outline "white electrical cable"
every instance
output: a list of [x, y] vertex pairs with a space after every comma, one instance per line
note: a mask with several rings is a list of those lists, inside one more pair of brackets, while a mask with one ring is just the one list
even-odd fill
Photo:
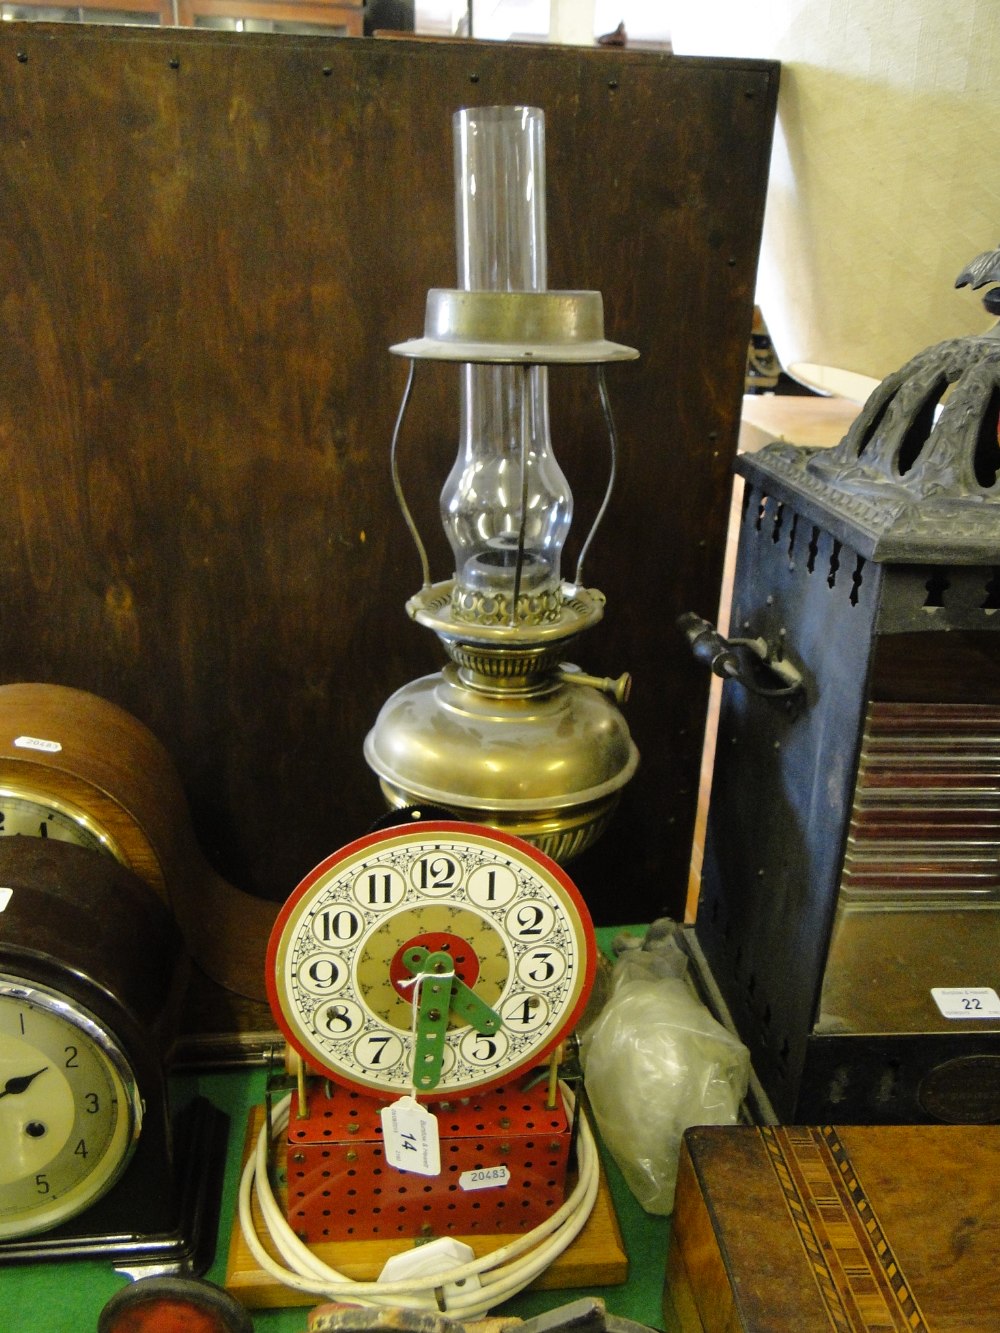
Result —
[[[267, 1178], [268, 1145], [266, 1124], [262, 1126], [241, 1177], [239, 1195], [239, 1218], [243, 1236], [256, 1262], [268, 1275], [290, 1288], [320, 1297], [380, 1308], [427, 1308], [465, 1319], [479, 1318], [526, 1286], [570, 1245], [588, 1220], [598, 1193], [599, 1173], [597, 1148], [585, 1115], [580, 1115], [577, 1139], [578, 1177], [575, 1187], [559, 1209], [537, 1227], [487, 1255], [425, 1277], [389, 1282], [353, 1281], [323, 1262], [297, 1237], [283, 1215]], [[265, 1229], [284, 1263], [278, 1263], [268, 1253], [257, 1234], [251, 1212], [252, 1195], [257, 1197]], [[276, 1106], [271, 1120], [275, 1138], [287, 1127], [291, 1096], [286, 1097]], [[568, 1087], [559, 1083], [568, 1117], [572, 1121], [574, 1098]], [[481, 1285], [463, 1290], [461, 1285], [477, 1275]]]

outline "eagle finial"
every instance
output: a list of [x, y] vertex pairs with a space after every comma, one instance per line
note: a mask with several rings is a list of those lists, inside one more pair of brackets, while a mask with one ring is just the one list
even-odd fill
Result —
[[[955, 284], [956, 289], [969, 284], [975, 290], [988, 283], [1000, 283], [1000, 246], [996, 249], [984, 252], [976, 256], [961, 272], [956, 279]], [[1000, 315], [1000, 288], [993, 288], [983, 296], [983, 304], [987, 311], [994, 315]]]

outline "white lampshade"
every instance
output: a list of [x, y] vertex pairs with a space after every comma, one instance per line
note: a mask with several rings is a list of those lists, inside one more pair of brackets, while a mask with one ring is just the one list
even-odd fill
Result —
[[[921, 349], [946, 338], [984, 331], [993, 322], [968, 290], [954, 291], [954, 279], [975, 255], [1000, 244], [1000, 179], [994, 167], [1000, 139], [1000, 6], [993, 0], [894, 0], [760, 0], [703, 0], [673, 5], [672, 32], [675, 53], [773, 58], [782, 62], [778, 115], [756, 295], [781, 363], [791, 374], [816, 387], [863, 401], [874, 384]], [[719, 163], [720, 171], [736, 171], [737, 164]]]

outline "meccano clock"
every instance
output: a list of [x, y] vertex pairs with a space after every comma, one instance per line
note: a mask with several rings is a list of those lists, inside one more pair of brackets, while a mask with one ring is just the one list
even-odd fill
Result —
[[488, 828], [455, 821], [430, 821], [385, 829], [357, 840], [324, 860], [295, 889], [279, 913], [268, 947], [266, 977], [273, 1013], [287, 1038], [310, 1069], [349, 1087], [384, 1098], [411, 1093], [438, 1100], [491, 1088], [544, 1061], [574, 1026], [586, 1003], [597, 964], [593, 928], [581, 895], [562, 868], [521, 840]]

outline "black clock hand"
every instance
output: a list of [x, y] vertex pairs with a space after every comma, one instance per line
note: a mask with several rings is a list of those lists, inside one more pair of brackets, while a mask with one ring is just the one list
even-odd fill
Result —
[[33, 1081], [41, 1074], [46, 1072], [47, 1066], [31, 1074], [9, 1078], [0, 1093], [0, 1098], [10, 1095], [17, 1095], [25, 1092]]

